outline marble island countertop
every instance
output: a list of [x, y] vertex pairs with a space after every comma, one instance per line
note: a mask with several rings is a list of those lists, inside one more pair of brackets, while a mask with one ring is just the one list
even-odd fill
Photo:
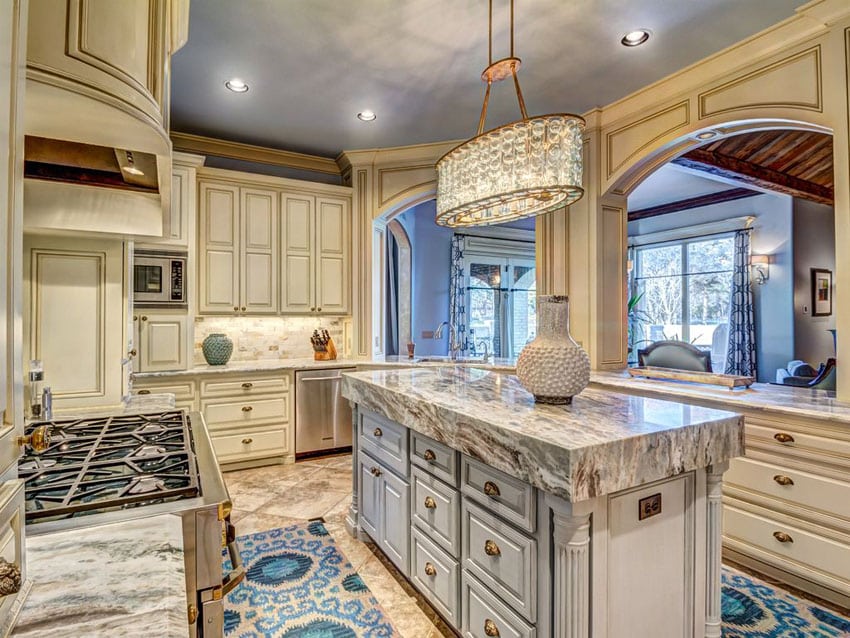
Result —
[[183, 554], [182, 518], [167, 514], [111, 524], [27, 537], [27, 574], [32, 586], [11, 636], [16, 638], [53, 636], [99, 638], [121, 636], [127, 638], [186, 638], [189, 634]]
[[750, 388], [732, 390], [722, 387], [695, 383], [633, 377], [624, 371], [597, 371], [591, 373], [591, 387], [673, 400], [684, 400], [688, 402], [727, 409], [739, 409], [815, 419], [850, 423], [850, 404], [838, 401], [832, 392], [763, 383], [753, 384]]
[[343, 395], [358, 404], [542, 489], [573, 502], [585, 500], [724, 461], [743, 454], [743, 419], [739, 414], [667, 401], [627, 395], [601, 389], [588, 389], [575, 397], [571, 406], [547, 406], [534, 403], [532, 396], [522, 388], [515, 376], [475, 368], [445, 367], [374, 370], [343, 375]]

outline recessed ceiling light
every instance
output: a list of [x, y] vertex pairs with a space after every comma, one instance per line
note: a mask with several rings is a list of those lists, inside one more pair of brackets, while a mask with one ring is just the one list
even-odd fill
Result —
[[230, 90], [237, 93], [242, 93], [247, 92], [249, 88], [247, 84], [242, 80], [237, 78], [233, 78], [225, 82], [225, 86]]
[[719, 132], [713, 131], [705, 131], [696, 135], [695, 137], [700, 140], [708, 140], [713, 138], [717, 136]]
[[650, 38], [650, 31], [646, 29], [637, 29], [628, 33], [622, 37], [621, 42], [624, 46], [633, 47], [643, 44]]
[[365, 110], [358, 113], [357, 118], [365, 122], [370, 122], [375, 120], [377, 116], [373, 111], [369, 110]]

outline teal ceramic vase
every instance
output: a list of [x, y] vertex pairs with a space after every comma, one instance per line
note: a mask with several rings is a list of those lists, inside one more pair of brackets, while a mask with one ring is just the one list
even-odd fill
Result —
[[211, 333], [206, 337], [202, 343], [202, 349], [204, 357], [209, 365], [223, 365], [228, 362], [232, 354], [233, 348], [233, 344], [232, 340], [222, 333]]

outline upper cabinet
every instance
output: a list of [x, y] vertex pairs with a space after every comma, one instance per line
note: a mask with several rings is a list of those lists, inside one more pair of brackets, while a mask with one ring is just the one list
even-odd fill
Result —
[[351, 226], [350, 188], [340, 187], [205, 168], [200, 170], [198, 194], [198, 308], [202, 314], [350, 314]]

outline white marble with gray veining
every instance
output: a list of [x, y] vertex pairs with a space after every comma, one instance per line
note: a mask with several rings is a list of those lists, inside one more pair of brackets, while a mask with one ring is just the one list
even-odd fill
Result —
[[834, 392], [761, 383], [754, 384], [748, 389], [731, 390], [721, 387], [688, 382], [637, 378], [632, 377], [625, 372], [593, 372], [591, 376], [591, 387], [607, 389], [673, 400], [679, 400], [727, 409], [738, 409], [836, 422], [850, 423], [850, 404], [836, 400]]
[[378, 413], [550, 493], [574, 502], [585, 500], [724, 461], [743, 454], [743, 420], [739, 414], [667, 401], [614, 393], [608, 390], [588, 389], [575, 397], [571, 406], [550, 406], [535, 404], [531, 395], [520, 386], [516, 376], [473, 368], [445, 367], [381, 370], [344, 374], [342, 394], [365, 409]]
[[146, 395], [131, 395], [126, 401], [119, 405], [83, 407], [77, 407], [63, 410], [59, 409], [54, 410], [53, 421], [68, 419], [140, 414], [149, 414], [167, 411], [175, 409], [175, 395], [168, 393], [159, 393]]
[[49, 636], [97, 638], [183, 638], [189, 636], [183, 555], [182, 519], [178, 516], [166, 514], [157, 516], [30, 537], [27, 541], [27, 574], [33, 585], [11, 635], [16, 638]]

